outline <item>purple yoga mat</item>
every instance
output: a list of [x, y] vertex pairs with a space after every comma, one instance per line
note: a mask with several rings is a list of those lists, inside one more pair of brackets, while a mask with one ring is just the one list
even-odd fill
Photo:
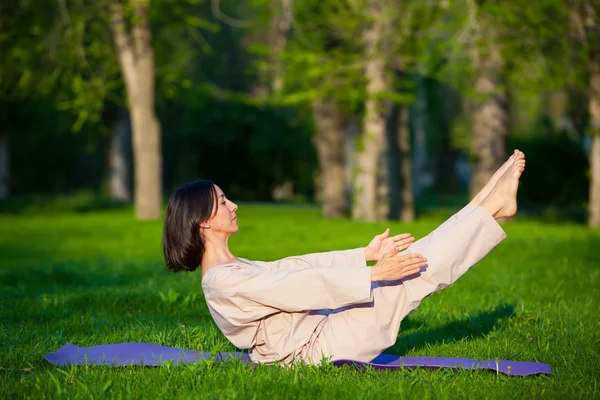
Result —
[[[46, 360], [55, 365], [61, 366], [68, 365], [81, 365], [90, 364], [112, 366], [128, 366], [132, 365], [155, 366], [163, 365], [167, 362], [171, 362], [176, 365], [182, 363], [193, 363], [210, 359], [221, 361], [231, 358], [237, 358], [248, 364], [252, 362], [247, 353], [233, 352], [223, 352], [215, 354], [143, 343], [123, 343], [115, 344], [100, 345], [89, 347], [80, 347], [70, 344], [66, 344], [55, 352], [45, 355]], [[413, 357], [402, 357], [385, 354], [381, 354], [369, 363], [351, 360], [337, 360], [332, 363], [337, 366], [352, 365], [361, 368], [372, 367], [378, 370], [391, 370], [399, 368], [427, 368], [431, 369], [446, 368], [461, 368], [471, 370], [485, 369], [513, 376], [522, 376], [540, 374], [552, 374], [549, 366], [541, 363], [500, 360], [490, 360], [482, 361], [465, 358]]]

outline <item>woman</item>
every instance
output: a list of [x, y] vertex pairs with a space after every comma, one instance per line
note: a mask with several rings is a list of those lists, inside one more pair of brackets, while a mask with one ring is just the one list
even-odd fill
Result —
[[[171, 271], [194, 271], [201, 265], [203, 290], [211, 314], [220, 330], [237, 348], [248, 349], [253, 361], [291, 363], [298, 360], [317, 365], [324, 359], [350, 359], [368, 362], [395, 343], [402, 319], [419, 305], [425, 297], [453, 283], [506, 237], [496, 220], [514, 215], [519, 178], [525, 166], [524, 154], [517, 149], [468, 205], [424, 238], [415, 242], [409, 233], [389, 238], [389, 230], [377, 236], [364, 248], [291, 257], [273, 262], [252, 261], [234, 256], [228, 246], [228, 238], [238, 231], [236, 212], [238, 206], [228, 199], [219, 187], [208, 181], [197, 181], [181, 187], [172, 195], [167, 208], [163, 236], [163, 247], [167, 268]], [[376, 266], [368, 267], [366, 261], [376, 261]]]

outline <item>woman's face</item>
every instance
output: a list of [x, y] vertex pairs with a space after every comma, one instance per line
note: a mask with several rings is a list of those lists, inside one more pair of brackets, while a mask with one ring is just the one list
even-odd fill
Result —
[[238, 231], [237, 218], [235, 212], [238, 207], [237, 205], [226, 198], [223, 191], [216, 184], [215, 186], [217, 197], [216, 203], [213, 209], [213, 215], [208, 221], [208, 225], [210, 226], [210, 230], [215, 233], [222, 232], [231, 234]]

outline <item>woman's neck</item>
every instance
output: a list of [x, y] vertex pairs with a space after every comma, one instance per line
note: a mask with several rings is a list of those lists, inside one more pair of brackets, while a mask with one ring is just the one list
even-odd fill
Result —
[[201, 266], [203, 274], [209, 269], [215, 266], [228, 263], [236, 260], [236, 258], [230, 250], [228, 246], [227, 240], [223, 241], [216, 241], [206, 238], [205, 245], [205, 250], [202, 258], [202, 262]]

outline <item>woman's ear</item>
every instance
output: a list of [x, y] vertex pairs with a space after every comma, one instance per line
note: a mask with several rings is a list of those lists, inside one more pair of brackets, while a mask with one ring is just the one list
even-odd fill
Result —
[[201, 223], [200, 226], [201, 229], [210, 229], [210, 227], [211, 227], [209, 223], [205, 222], [203, 223]]

